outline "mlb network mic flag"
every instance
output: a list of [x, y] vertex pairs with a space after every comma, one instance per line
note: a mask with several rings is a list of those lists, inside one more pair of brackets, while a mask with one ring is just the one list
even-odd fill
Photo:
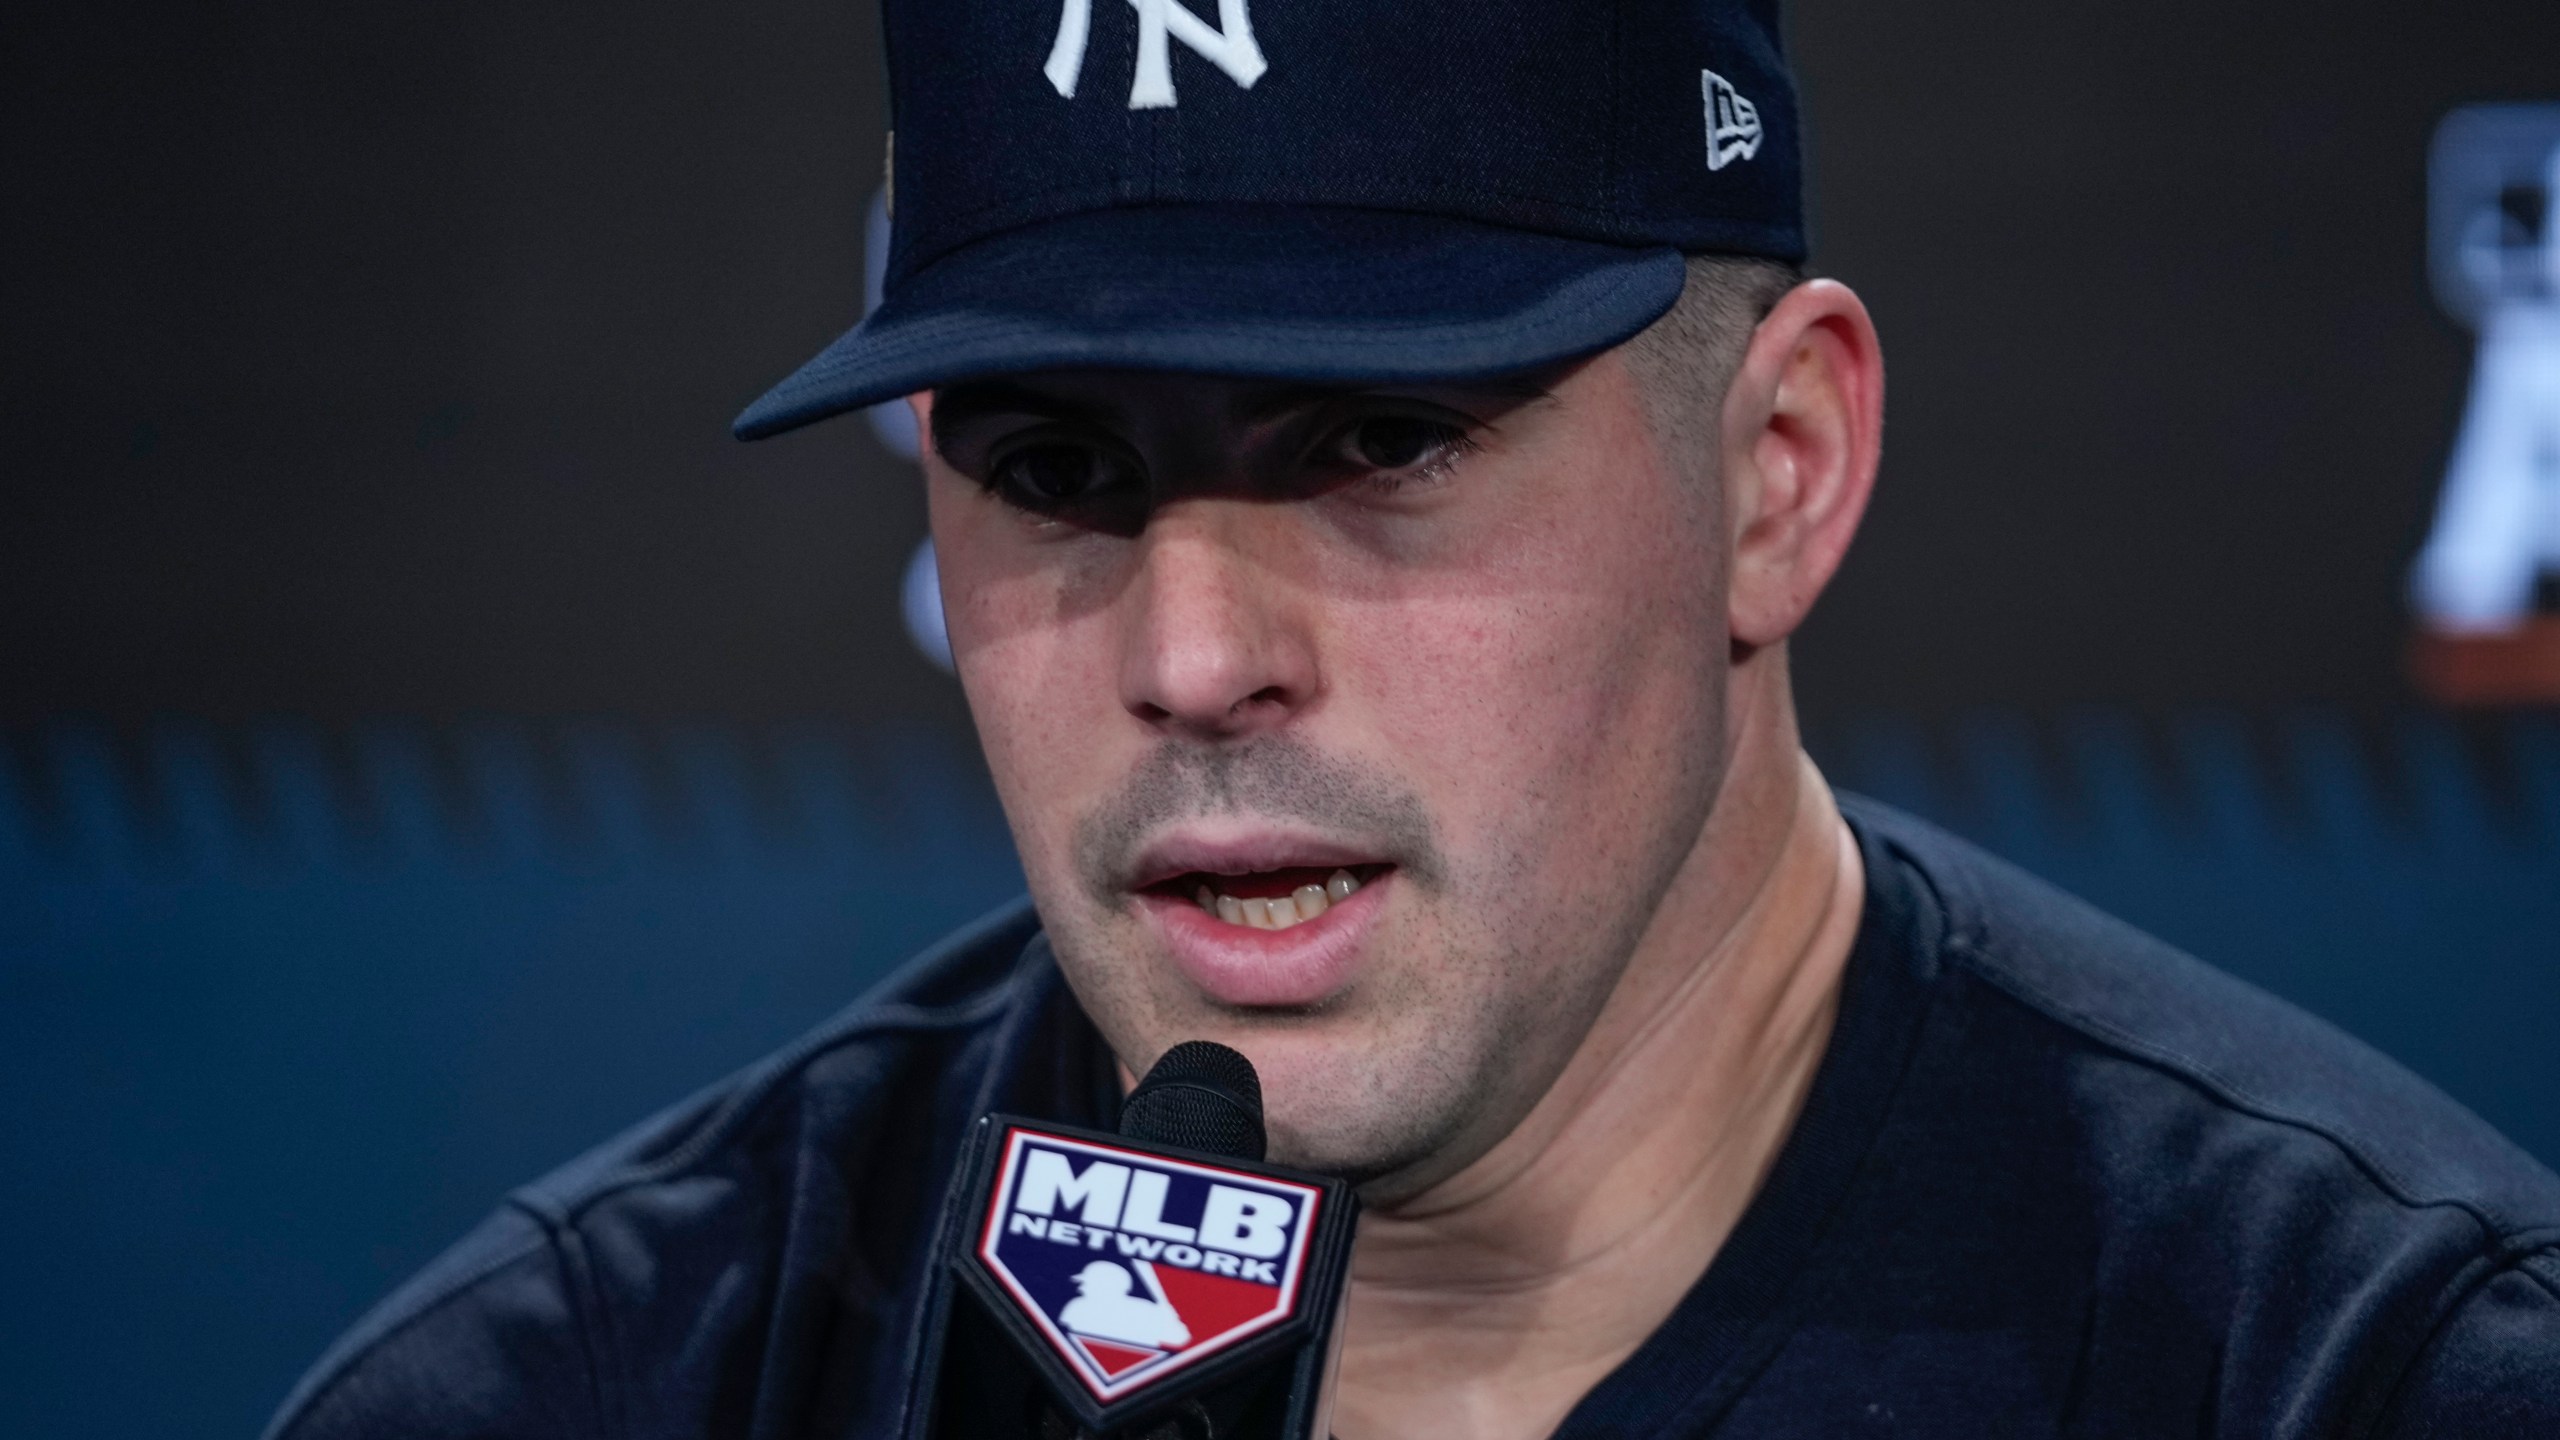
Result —
[[962, 1267], [969, 1286], [1048, 1377], [1059, 1398], [1100, 1429], [1273, 1361], [1328, 1321], [1340, 1301], [1356, 1203], [1339, 1180], [1000, 1116], [984, 1121], [973, 1159], [980, 1179]]

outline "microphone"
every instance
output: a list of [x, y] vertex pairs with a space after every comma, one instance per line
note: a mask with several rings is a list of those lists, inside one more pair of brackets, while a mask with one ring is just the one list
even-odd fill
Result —
[[1173, 1046], [1128, 1096], [1117, 1136], [994, 1113], [976, 1122], [946, 1200], [905, 1437], [915, 1440], [1326, 1440], [1358, 1201], [1344, 1181], [1266, 1164], [1260, 1080], [1243, 1054], [1208, 1041]]

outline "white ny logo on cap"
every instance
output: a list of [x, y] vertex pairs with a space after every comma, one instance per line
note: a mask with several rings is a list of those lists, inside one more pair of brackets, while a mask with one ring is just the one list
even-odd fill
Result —
[[[1219, 0], [1219, 25], [1215, 30], [1177, 0], [1127, 0], [1138, 16], [1140, 30], [1135, 73], [1128, 103], [1131, 109], [1172, 107], [1177, 103], [1170, 70], [1168, 38], [1175, 38], [1214, 63], [1241, 87], [1249, 90], [1268, 68], [1252, 33], [1245, 0]], [[1060, 27], [1044, 72], [1061, 97], [1074, 97], [1089, 38], [1092, 0], [1065, 0]]]

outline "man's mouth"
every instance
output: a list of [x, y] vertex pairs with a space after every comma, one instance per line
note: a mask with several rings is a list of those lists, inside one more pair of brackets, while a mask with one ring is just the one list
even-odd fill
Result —
[[1302, 866], [1232, 874], [1194, 870], [1147, 888], [1154, 893], [1190, 901], [1208, 915], [1228, 925], [1255, 930], [1285, 930], [1317, 919], [1393, 868], [1383, 863], [1346, 866]]
[[1131, 893], [1174, 965], [1204, 997], [1221, 1005], [1245, 1008], [1299, 1008], [1323, 1004], [1354, 982], [1371, 952], [1370, 939], [1400, 866], [1371, 849], [1322, 838], [1260, 832], [1220, 834], [1206, 829], [1170, 837], [1137, 858]]

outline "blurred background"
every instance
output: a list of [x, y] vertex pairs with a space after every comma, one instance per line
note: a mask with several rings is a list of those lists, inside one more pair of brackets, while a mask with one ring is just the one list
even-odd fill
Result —
[[[822, 1020], [904, 955], [1020, 883], [954, 684], [906, 636], [898, 589], [924, 523], [913, 471], [853, 420], [746, 447], [726, 438], [733, 413], [859, 315], [863, 224], [884, 148], [875, 15], [869, 3], [171, 4], [106, 0], [12, 14], [0, 53], [0, 1242], [0, 1435], [61, 1437], [251, 1434], [325, 1342], [508, 1188]], [[2407, 596], [2467, 407], [2478, 319], [2429, 287], [2430, 137], [2460, 105], [2560, 99], [2560, 8], [2538, 0], [2292, 0], [1938, 5], [1798, 0], [1790, 22], [1810, 108], [1818, 266], [1860, 288], [1885, 331], [1893, 383], [1885, 480], [1862, 541], [1798, 648], [1811, 743], [1838, 782], [1917, 809], [2347, 1027], [2445, 1087], [2550, 1162], [2560, 1146], [2560, 729], [2524, 667], [2484, 690], [2435, 685]], [[2548, 232], [2548, 191], [2497, 183], [2522, 245]]]

